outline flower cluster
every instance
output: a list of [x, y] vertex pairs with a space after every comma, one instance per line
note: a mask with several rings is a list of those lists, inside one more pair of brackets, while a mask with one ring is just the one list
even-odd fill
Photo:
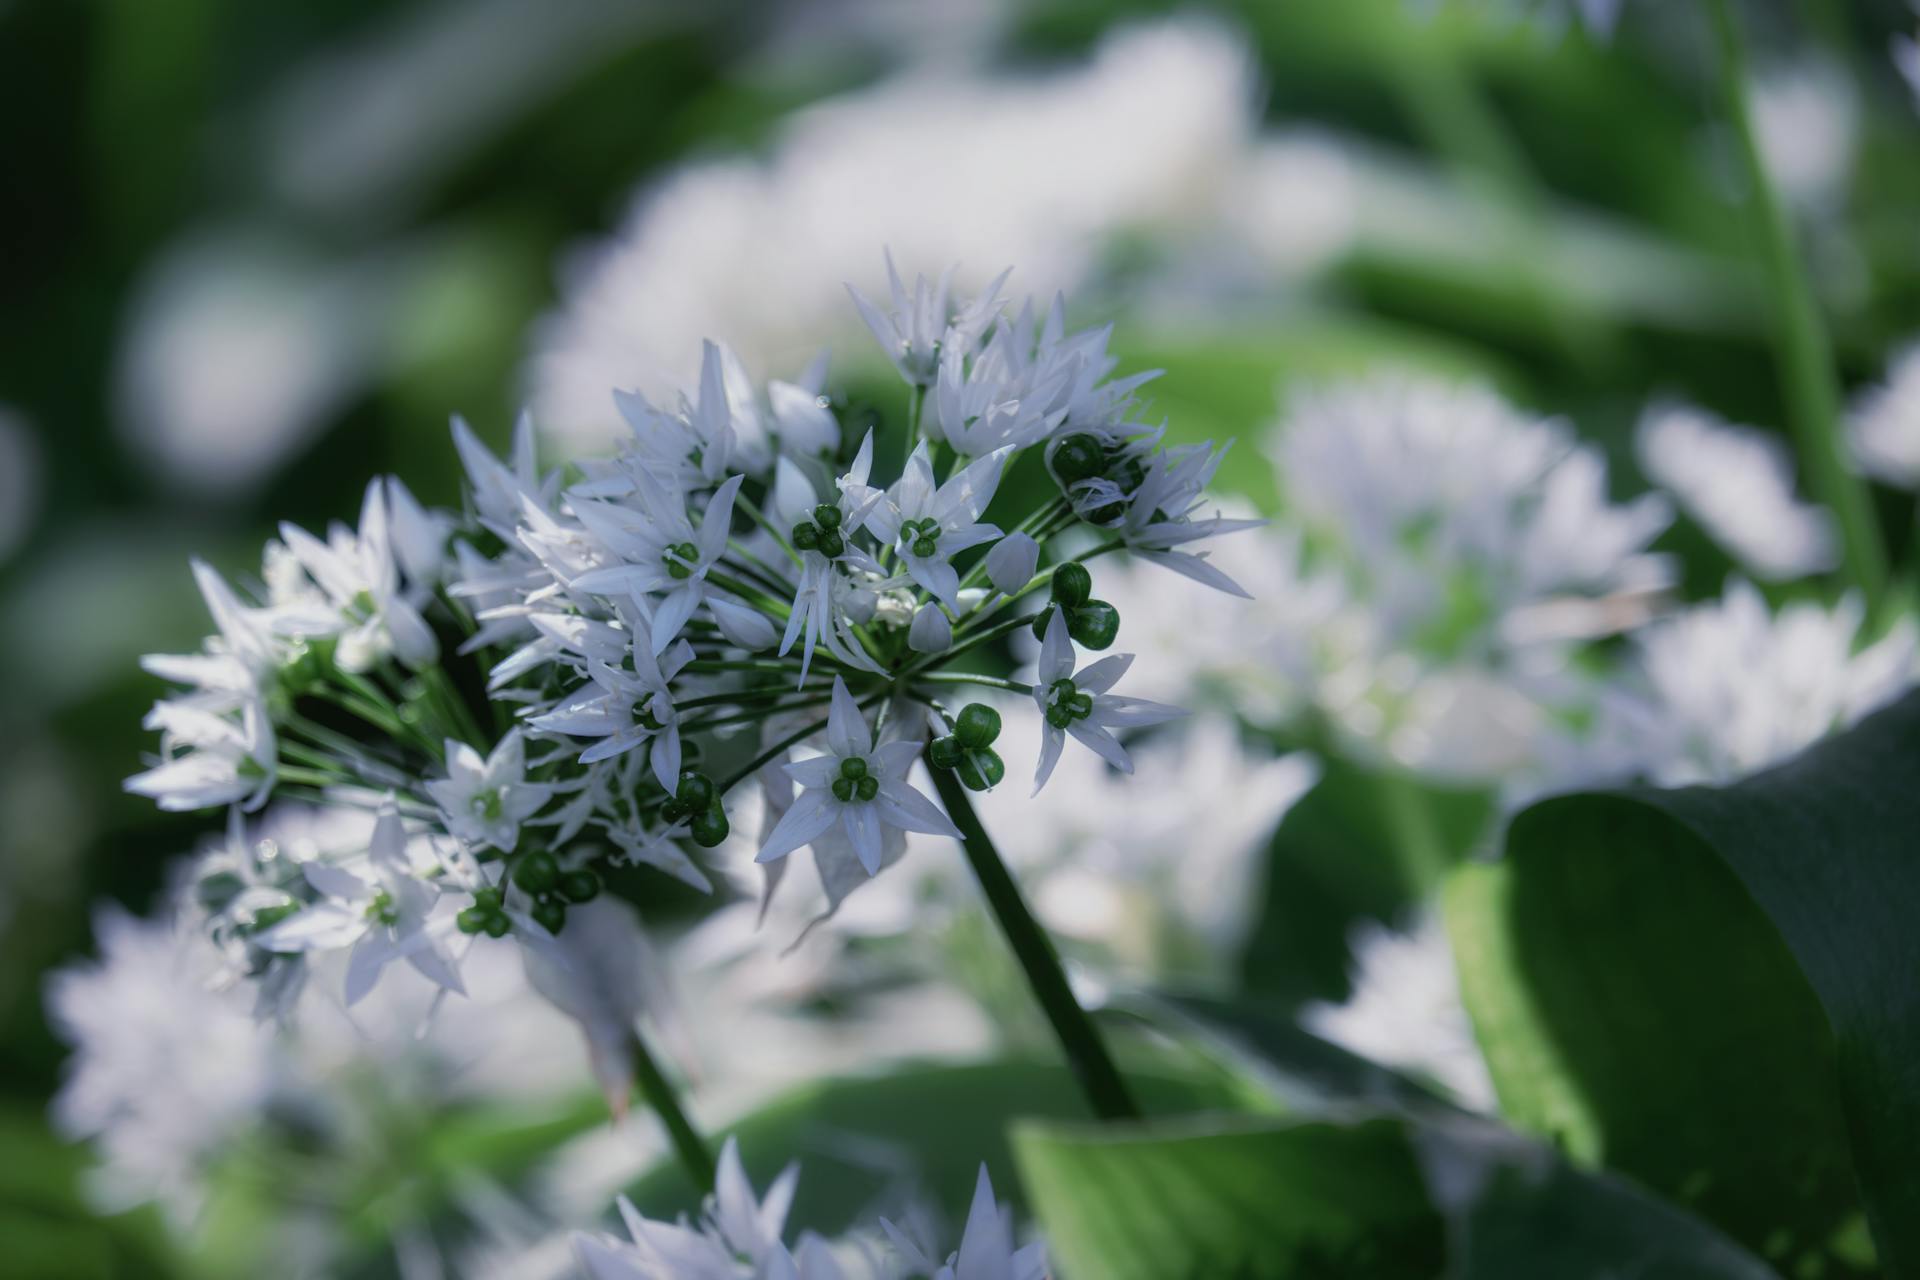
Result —
[[[904, 833], [959, 834], [914, 776], [919, 760], [979, 792], [1003, 779], [998, 710], [948, 698], [977, 685], [1030, 696], [1042, 748], [1033, 788], [1043, 787], [1070, 738], [1124, 773], [1132, 768], [1121, 734], [1172, 719], [1175, 709], [1114, 693], [1132, 655], [1078, 658], [1116, 643], [1122, 615], [1094, 594], [1093, 563], [1120, 550], [1233, 594], [1241, 589], [1211, 562], [1202, 540], [1259, 523], [1220, 516], [1203, 497], [1222, 453], [1207, 444], [1165, 445], [1163, 428], [1137, 421], [1148, 373], [1118, 376], [1105, 329], [1069, 332], [1063, 305], [1009, 307], [999, 281], [962, 301], [946, 277], [906, 284], [889, 263], [890, 297], [853, 301], [907, 387], [904, 421], [845, 429], [821, 360], [795, 380], [756, 384], [726, 346], [706, 343], [698, 384], [669, 405], [616, 393], [632, 437], [618, 455], [543, 475], [524, 418], [509, 462], [495, 457], [456, 419], [453, 438], [470, 482], [462, 512], [429, 511], [394, 477], [369, 485], [356, 528], [336, 524], [323, 539], [288, 524], [268, 547], [257, 589], [244, 594], [202, 563], [194, 571], [218, 630], [198, 654], [148, 658], [148, 668], [183, 687], [153, 709], [160, 758], [126, 785], [169, 808], [260, 807], [276, 793], [377, 812], [366, 849], [222, 883], [220, 930], [265, 993], [297, 989], [307, 956], [345, 950], [350, 1004], [396, 961], [459, 993], [459, 935], [513, 936], [531, 951], [551, 951], [575, 910], [638, 862], [709, 890], [697, 854], [729, 838], [729, 801], [741, 784], [762, 787], [771, 821], [757, 853], [773, 877], [786, 855], [809, 846], [827, 878], [875, 874], [904, 847]], [[966, 656], [1026, 629], [1043, 641], [1034, 684], [970, 671]], [[996, 498], [1015, 469], [1034, 498], [1024, 510]], [[905, 456], [895, 476], [882, 477], [878, 458]]]

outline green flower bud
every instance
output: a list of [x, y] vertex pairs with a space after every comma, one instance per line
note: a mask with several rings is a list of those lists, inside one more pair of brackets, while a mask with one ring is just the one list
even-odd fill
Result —
[[1091, 434], [1079, 433], [1064, 438], [1055, 448], [1050, 459], [1053, 471], [1063, 484], [1070, 484], [1099, 476], [1105, 468], [1105, 451], [1098, 439]]
[[955, 735], [964, 747], [977, 750], [986, 748], [997, 738], [1001, 730], [1001, 717], [993, 708], [980, 703], [969, 703], [961, 712], [956, 723]]
[[1004, 779], [1005, 771], [1004, 761], [991, 749], [968, 751], [957, 770], [957, 775], [964, 786], [973, 791], [987, 791]]
[[1120, 624], [1120, 614], [1110, 603], [1097, 600], [1090, 601], [1070, 612], [1068, 619], [1068, 631], [1072, 639], [1084, 648], [1097, 651], [1106, 649], [1114, 643]]
[[1092, 584], [1091, 574], [1083, 563], [1069, 562], [1060, 565], [1053, 572], [1051, 580], [1051, 593], [1053, 601], [1070, 609], [1086, 604], [1090, 597]]
[[601, 887], [599, 879], [592, 871], [585, 868], [579, 868], [562, 873], [559, 883], [559, 894], [571, 903], [586, 903], [599, 895]]
[[821, 530], [810, 522], [801, 522], [794, 526], [790, 534], [790, 541], [796, 549], [805, 550], [817, 548]]
[[842, 523], [842, 514], [837, 505], [826, 503], [817, 505], [812, 514], [814, 522], [824, 531], [838, 530]]
[[564, 927], [567, 913], [566, 904], [553, 898], [543, 898], [533, 905], [529, 913], [534, 921], [550, 933], [558, 934]]
[[959, 766], [964, 754], [964, 748], [957, 736], [945, 735], [934, 739], [929, 746], [928, 759], [931, 765], [938, 768], [951, 769]]
[[675, 798], [690, 812], [703, 810], [712, 804], [715, 790], [712, 781], [704, 774], [696, 770], [682, 770]]
[[483, 924], [483, 929], [489, 938], [498, 939], [503, 937], [511, 930], [511, 923], [508, 917], [502, 912], [496, 911], [486, 917]]
[[560, 874], [558, 864], [551, 854], [543, 850], [535, 850], [521, 856], [513, 869], [512, 875], [513, 883], [529, 894], [543, 894], [551, 891], [557, 883]]
[[691, 825], [691, 835], [696, 844], [703, 848], [713, 848], [724, 842], [730, 831], [730, 824], [721, 806], [716, 802], [706, 810], [693, 818]]

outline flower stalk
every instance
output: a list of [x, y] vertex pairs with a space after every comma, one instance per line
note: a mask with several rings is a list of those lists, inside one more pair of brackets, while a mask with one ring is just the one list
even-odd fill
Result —
[[1753, 219], [1772, 305], [1780, 385], [1788, 410], [1789, 426], [1813, 496], [1834, 511], [1841, 535], [1843, 568], [1848, 578], [1875, 606], [1886, 592], [1887, 560], [1865, 483], [1848, 464], [1841, 427], [1841, 393], [1827, 334], [1787, 210], [1767, 170], [1752, 111], [1746, 48], [1730, 0], [1705, 0], [1719, 52], [1723, 106], [1737, 139], [1740, 163], [1750, 189]]
[[679, 1162], [698, 1192], [704, 1195], [714, 1191], [716, 1167], [712, 1149], [680, 1105], [678, 1093], [651, 1053], [644, 1036], [636, 1030], [630, 1037], [628, 1046], [634, 1062], [634, 1079], [641, 1093], [664, 1127]]
[[1095, 1115], [1106, 1122], [1139, 1119], [1142, 1113], [1118, 1069], [1097, 1026], [1075, 998], [1053, 944], [1028, 907], [1016, 883], [977, 816], [966, 791], [952, 770], [935, 767], [930, 769], [942, 803], [961, 833], [961, 844], [977, 880], [1067, 1058], [1070, 1068]]

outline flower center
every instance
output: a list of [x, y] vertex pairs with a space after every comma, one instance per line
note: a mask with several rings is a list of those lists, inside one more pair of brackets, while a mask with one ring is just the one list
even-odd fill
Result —
[[836, 505], [823, 503], [814, 508], [811, 521], [802, 521], [794, 526], [791, 532], [791, 541], [796, 549], [817, 551], [829, 559], [836, 559], [845, 552], [845, 537], [840, 531], [843, 520], [842, 513]]
[[1076, 721], [1087, 719], [1093, 708], [1093, 696], [1079, 690], [1071, 679], [1063, 678], [1053, 682], [1049, 689], [1048, 703], [1044, 713], [1048, 723], [1057, 728], [1064, 729]]
[[676, 580], [685, 580], [691, 577], [698, 559], [698, 548], [691, 542], [683, 542], [667, 546], [662, 557], [669, 576]]
[[930, 517], [905, 521], [901, 527], [900, 542], [916, 556], [927, 557], [936, 554], [942, 530], [938, 522]]
[[398, 924], [398, 912], [391, 894], [385, 890], [381, 890], [374, 895], [364, 912], [367, 919], [389, 926]]
[[832, 792], [837, 799], [844, 803], [872, 801], [878, 795], [879, 785], [878, 779], [871, 774], [868, 764], [863, 758], [850, 757], [841, 761], [838, 773], [831, 785]]
[[475, 795], [471, 802], [472, 809], [476, 816], [487, 822], [499, 821], [503, 811], [502, 797], [498, 788]]

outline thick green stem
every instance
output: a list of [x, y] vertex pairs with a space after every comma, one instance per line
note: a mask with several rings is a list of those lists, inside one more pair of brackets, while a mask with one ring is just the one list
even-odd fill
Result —
[[1028, 979], [1029, 985], [1058, 1038], [1073, 1073], [1096, 1116], [1104, 1120], [1137, 1120], [1141, 1113], [1118, 1070], [1097, 1027], [1073, 995], [1052, 942], [1030, 912], [1016, 884], [977, 817], [965, 790], [952, 770], [934, 768], [930, 770], [945, 808], [962, 834], [961, 844], [990, 906]]
[[1786, 209], [1768, 174], [1752, 117], [1744, 43], [1729, 0], [1705, 0], [1719, 45], [1724, 106], [1738, 139], [1774, 314], [1779, 376], [1797, 449], [1812, 495], [1834, 511], [1841, 531], [1844, 568], [1849, 579], [1877, 604], [1886, 588], [1886, 557], [1865, 483], [1848, 465], [1841, 433], [1840, 411], [1841, 395], [1827, 334]]
[[651, 1054], [643, 1036], [636, 1031], [630, 1037], [628, 1046], [633, 1056], [635, 1081], [649, 1106], [660, 1119], [681, 1164], [698, 1191], [704, 1195], [714, 1190], [716, 1165], [711, 1149], [682, 1108], [676, 1091]]

